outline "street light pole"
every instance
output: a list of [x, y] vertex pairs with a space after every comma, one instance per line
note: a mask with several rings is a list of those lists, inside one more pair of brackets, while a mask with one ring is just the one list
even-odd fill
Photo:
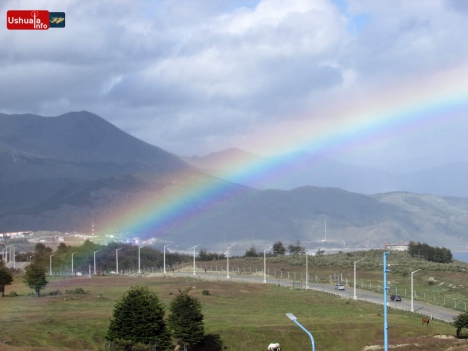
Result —
[[55, 255], [50, 255], [50, 276], [52, 276], [52, 256], [53, 256]]
[[312, 346], [312, 351], [315, 351], [315, 346], [314, 339], [311, 333], [306, 329], [298, 322], [296, 317], [291, 313], [286, 313], [286, 316], [296, 324], [303, 330], [308, 334], [311, 340]]
[[387, 291], [389, 288], [387, 285], [387, 273], [391, 271], [387, 269], [386, 256], [391, 253], [389, 252], [384, 252], [383, 255], [383, 269], [384, 291], [384, 351], [388, 351], [388, 308], [387, 295]]
[[201, 244], [197, 244], [199, 245], [196, 245], [190, 248], [191, 250], [193, 247], [193, 275], [196, 275], [196, 271], [195, 258], [195, 248]]
[[413, 291], [414, 293], [413, 286], [413, 277], [414, 273], [418, 272], [419, 271], [423, 269], [419, 269], [413, 272], [411, 272], [411, 312], [414, 313], [413, 298]]
[[307, 249], [305, 253], [306, 253], [306, 290], [310, 289], [309, 288], [308, 283], [308, 276], [309, 278], [308, 271], [308, 256]]
[[94, 252], [94, 275], [96, 275], [96, 253], [100, 251], [101, 250], [97, 250], [95, 251]]
[[265, 249], [264, 252], [264, 283], [268, 282], [267, 281], [266, 278], [266, 251], [268, 251], [271, 249], [269, 248], [267, 249]]
[[233, 247], [234, 246], [230, 246], [228, 247], [227, 248], [227, 279], [231, 278], [230, 277], [229, 272], [229, 249]]
[[117, 250], [116, 248], [116, 274], [119, 274], [118, 259], [118, 251], [122, 248], [118, 248]]
[[166, 252], [166, 247], [170, 246], [170, 244], [166, 245], [165, 245], [163, 249], [163, 260], [164, 270], [164, 274], [166, 274], [166, 262], [165, 264], [166, 260], [165, 262]]
[[141, 246], [139, 246], [138, 249], [138, 274], [141, 275], [140, 262], [140, 254]]
[[73, 256], [74, 254], [78, 252], [73, 252], [72, 255], [72, 263], [71, 261], [72, 265], [71, 263], [72, 273], [72, 277], [74, 275], [74, 271]]
[[357, 298], [356, 291], [357, 282], [356, 281], [356, 263], [364, 259], [363, 257], [362, 259], [360, 259], [356, 261], [354, 261], [354, 300], [358, 299]]

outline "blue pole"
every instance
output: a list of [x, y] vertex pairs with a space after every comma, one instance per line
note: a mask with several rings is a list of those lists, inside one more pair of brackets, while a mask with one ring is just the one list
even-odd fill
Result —
[[302, 329], [310, 336], [312, 344], [312, 351], [315, 351], [315, 345], [313, 337], [311, 333], [306, 329], [298, 322], [296, 321], [298, 320], [292, 320]]
[[384, 351], [388, 351], [388, 319], [387, 308], [388, 310], [387, 301], [387, 291], [389, 288], [387, 285], [386, 273], [391, 271], [387, 269], [386, 256], [391, 253], [389, 252], [384, 252], [383, 255], [383, 268], [384, 290]]

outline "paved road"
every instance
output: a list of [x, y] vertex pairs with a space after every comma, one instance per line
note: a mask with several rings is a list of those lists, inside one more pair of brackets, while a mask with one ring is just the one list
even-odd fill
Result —
[[[198, 272], [195, 276], [189, 272], [181, 272], [169, 273], [166, 275], [185, 276], [205, 280], [221, 280], [225, 281], [229, 280], [238, 282], [257, 283], [264, 283], [264, 277], [261, 275], [254, 276], [248, 275], [235, 275], [231, 274], [228, 280], [225, 273], [208, 272], [204, 273]], [[454, 310], [414, 300], [413, 305], [415, 313], [426, 316], [449, 323], [451, 323], [455, 317], [459, 315], [459, 311]], [[320, 291], [326, 293], [333, 294], [342, 298], [353, 299], [354, 292], [353, 287], [343, 291], [335, 290], [333, 285], [309, 282], [309, 290]], [[364, 290], [357, 289], [357, 300], [359, 300], [383, 306], [383, 294]], [[401, 302], [389, 301], [387, 306], [391, 309], [397, 309], [410, 312], [411, 308], [411, 302], [409, 298], [407, 300], [403, 298]], [[286, 279], [277, 279], [267, 276], [266, 283], [289, 287], [293, 287], [293, 281]], [[302, 288], [305, 288], [305, 282], [302, 282]], [[295, 287], [300, 288], [296, 284]]]

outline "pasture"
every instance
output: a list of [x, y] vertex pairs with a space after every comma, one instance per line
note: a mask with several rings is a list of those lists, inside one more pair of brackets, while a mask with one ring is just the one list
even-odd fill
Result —
[[[206, 332], [211, 342], [211, 347], [204, 347], [203, 351], [250, 351], [265, 350], [271, 342], [280, 342], [282, 350], [307, 350], [311, 348], [310, 337], [284, 315], [289, 312], [295, 314], [299, 322], [313, 334], [317, 350], [377, 350], [376, 346], [383, 344], [383, 324], [382, 307], [340, 298], [317, 292], [290, 289], [271, 285], [235, 283], [218, 281], [208, 282], [182, 278], [144, 278], [99, 276], [94, 278], [81, 277], [52, 279], [44, 292], [62, 291], [57, 295], [49, 295], [36, 298], [26, 295], [31, 291], [17, 278], [12, 286], [7, 286], [7, 292], [14, 291], [21, 296], [0, 298], [1, 311], [0, 318], [0, 351], [28, 350], [32, 351], [55, 350], [99, 350], [105, 346], [105, 336], [115, 301], [132, 285], [140, 284], [151, 287], [167, 306], [175, 293], [187, 287], [194, 287], [191, 293], [202, 301]], [[445, 350], [452, 346], [466, 347], [466, 341], [446, 338], [455, 334], [455, 328], [447, 324], [433, 321], [427, 326], [421, 325], [421, 317], [398, 311], [389, 310], [389, 340], [391, 345], [403, 345], [397, 350]], [[86, 294], [65, 294], [78, 287], [90, 292]], [[210, 295], [202, 294], [203, 290], [209, 290]]]

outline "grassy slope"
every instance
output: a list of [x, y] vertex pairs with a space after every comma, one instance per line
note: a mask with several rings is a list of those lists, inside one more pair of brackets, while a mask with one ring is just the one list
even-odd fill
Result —
[[[189, 286], [196, 286], [192, 293], [202, 301], [207, 333], [220, 335], [227, 350], [263, 350], [271, 342], [280, 342], [284, 350], [297, 350], [310, 348], [310, 341], [306, 334], [286, 317], [284, 313], [293, 312], [302, 324], [311, 331], [314, 336], [317, 349], [326, 350], [361, 350], [365, 345], [382, 344], [383, 334], [383, 323], [381, 307], [341, 299], [321, 293], [292, 290], [269, 285], [216, 282], [200, 282], [187, 279], [96, 277], [52, 280], [46, 291], [58, 290], [64, 291], [80, 287], [91, 292], [86, 295], [67, 295], [47, 296], [36, 299], [25, 295], [30, 291], [18, 279], [10, 288], [22, 296], [1, 299], [0, 340], [19, 346], [44, 346], [48, 351], [52, 347], [66, 347], [74, 350], [96, 349], [102, 346], [115, 301], [132, 285], [139, 284], [147, 285], [158, 294], [167, 306], [176, 291]], [[421, 327], [420, 317], [391, 310], [389, 317], [390, 343], [414, 343], [417, 337], [438, 334], [454, 334], [454, 328], [446, 324], [434, 322], [427, 327]], [[459, 341], [424, 338], [417, 342], [426, 344], [424, 350], [443, 350]], [[0, 346], [0, 350], [13, 351], [19, 349]], [[202, 295], [203, 288], [211, 291], [209, 296]], [[414, 347], [399, 350], [414, 350]]]

